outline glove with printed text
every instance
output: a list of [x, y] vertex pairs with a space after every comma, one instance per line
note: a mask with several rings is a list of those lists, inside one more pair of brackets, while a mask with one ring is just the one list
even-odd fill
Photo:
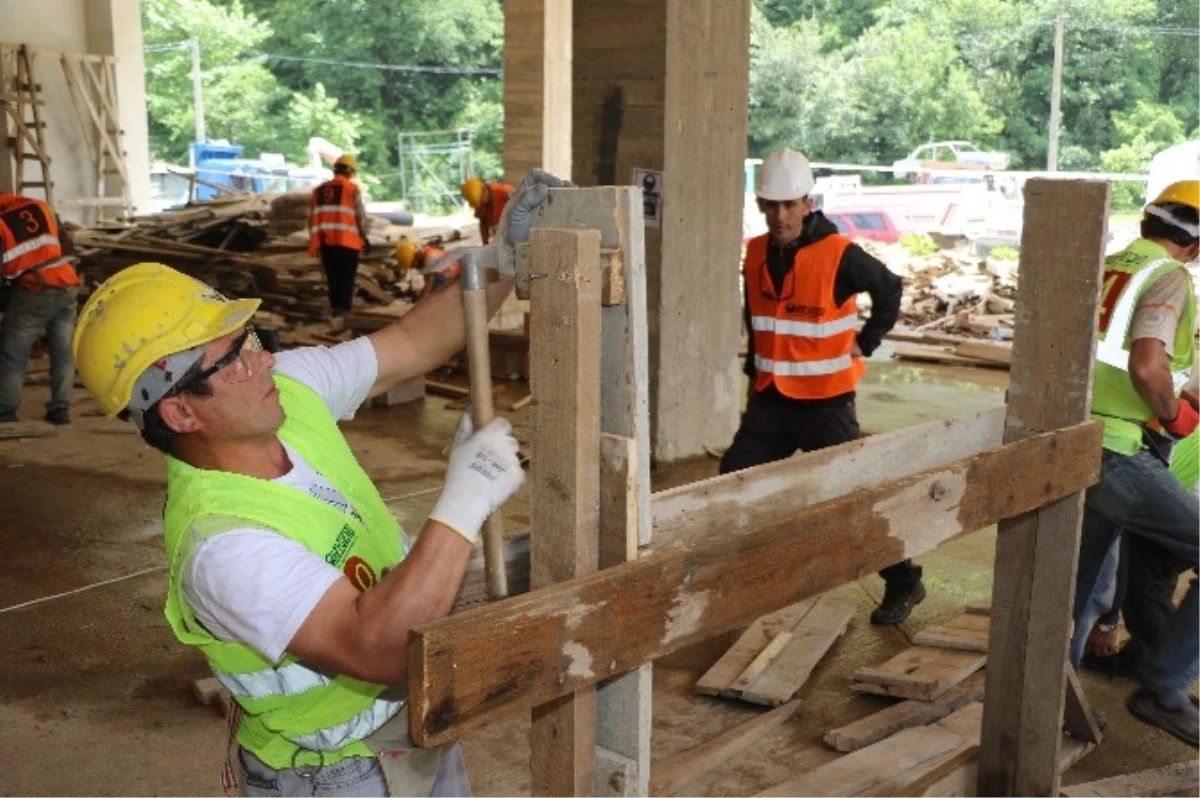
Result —
[[463, 415], [450, 455], [444, 488], [428, 519], [440, 523], [456, 531], [474, 545], [478, 543], [483, 522], [520, 488], [525, 477], [518, 458], [519, 444], [512, 434], [511, 424], [505, 419], [498, 417], [476, 432], [471, 421], [468, 409]]

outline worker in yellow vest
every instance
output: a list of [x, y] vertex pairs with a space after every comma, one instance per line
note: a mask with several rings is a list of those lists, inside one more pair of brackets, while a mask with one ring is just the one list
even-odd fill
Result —
[[70, 260], [73, 250], [71, 239], [51, 208], [41, 199], [0, 192], [0, 294], [7, 294], [0, 330], [0, 423], [16, 422], [28, 363], [34, 344], [45, 333], [49, 345], [51, 385], [51, 398], [46, 407], [45, 420], [54, 424], [69, 424], [75, 373], [70, 343], [76, 317], [77, 292], [80, 279]]
[[[1196, 492], [1185, 488], [1168, 467], [1169, 455], [1146, 429], [1154, 425], [1172, 439], [1186, 439], [1197, 429], [1197, 397], [1180, 392], [1195, 362], [1196, 300], [1187, 265], [1200, 254], [1200, 180], [1172, 183], [1145, 208], [1139, 239], [1105, 260], [1093, 381], [1092, 415], [1104, 424], [1100, 481], [1086, 492], [1074, 611], [1076, 629], [1071, 655], [1078, 663], [1084, 638], [1111, 598], [1113, 564], [1122, 533], [1160, 546], [1189, 568], [1197, 567], [1200, 538], [1200, 508]], [[1149, 649], [1138, 659], [1135, 675], [1141, 686], [1126, 702], [1132, 714], [1190, 744], [1197, 745], [1197, 709], [1187, 693], [1200, 668], [1200, 618], [1196, 582], [1192, 581], [1182, 603], [1169, 617]]]
[[366, 217], [361, 191], [354, 181], [357, 170], [357, 161], [353, 155], [345, 154], [337, 158], [333, 166], [334, 177], [312, 190], [308, 228], [310, 237], [309, 254], [320, 258], [326, 277], [332, 316], [343, 316], [351, 311], [360, 254], [369, 254], [370, 246], [367, 236]]
[[[365, 399], [442, 364], [465, 344], [463, 300], [456, 287], [435, 293], [388, 327], [334, 347], [306, 347], [273, 355], [263, 348], [249, 324], [259, 299], [228, 300], [211, 288], [164, 265], [138, 264], [117, 273], [96, 289], [82, 311], [73, 341], [80, 376], [107, 416], [130, 420], [165, 457], [167, 480], [164, 530], [169, 579], [165, 613], [179, 641], [198, 648], [240, 707], [238, 766], [248, 795], [470, 795], [469, 783], [459, 747], [416, 749], [408, 738], [405, 707], [410, 630], [449, 613], [485, 519], [523, 484], [517, 441], [503, 418], [474, 431], [466, 414], [452, 445], [443, 490], [412, 547], [352, 452], [336, 423], [352, 417]], [[558, 180], [537, 172], [524, 182], [500, 239], [481, 262], [512, 262], [513, 252], [496, 250], [526, 241], [534, 210]], [[513, 287], [513, 279], [503, 275], [487, 287], [488, 306], [493, 314]]]
[[[860, 433], [855, 406], [855, 389], [865, 369], [863, 359], [872, 353], [898, 318], [902, 290], [900, 278], [847, 238], [814, 206], [811, 195], [816, 180], [804, 154], [786, 148], [771, 153], [762, 164], [757, 187], [758, 208], [766, 218], [768, 233], [748, 241], [743, 266], [746, 327], [750, 334], [745, 369], [751, 387], [747, 407], [735, 436], [719, 467], [722, 474], [789, 457], [798, 450], [811, 451], [857, 439]], [[884, 597], [871, 616], [872, 624], [901, 624], [925, 595], [920, 567], [905, 559], [879, 572], [886, 584]], [[856, 295], [866, 291], [872, 300], [870, 317], [859, 331]]]

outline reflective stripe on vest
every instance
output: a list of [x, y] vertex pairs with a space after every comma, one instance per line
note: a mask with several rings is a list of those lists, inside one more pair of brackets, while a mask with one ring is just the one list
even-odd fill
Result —
[[4, 252], [3, 263], [8, 264], [29, 253], [41, 248], [50, 246], [59, 247], [60, 243], [59, 238], [55, 235], [45, 234], [24, 242]]
[[[1124, 286], [1109, 318], [1109, 324], [1103, 338], [1097, 341], [1096, 359], [1100, 362], [1127, 373], [1131, 350], [1125, 344], [1130, 335], [1132, 323], [1138, 301], [1142, 292], [1160, 267], [1176, 262], [1168, 258], [1161, 258], [1147, 264], [1132, 277]], [[1173, 385], [1176, 392], [1183, 388], [1190, 376], [1190, 369], [1172, 372]]]
[[850, 242], [845, 237], [835, 234], [798, 249], [781, 287], [772, 285], [767, 263], [769, 236], [761, 236], [749, 241], [743, 266], [747, 305], [754, 344], [755, 390], [762, 391], [773, 385], [782, 395], [801, 400], [828, 398], [852, 392], [864, 370], [861, 359], [851, 356], [858, 325], [857, 304], [853, 296], [839, 306], [835, 303], [834, 286], [843, 255]]

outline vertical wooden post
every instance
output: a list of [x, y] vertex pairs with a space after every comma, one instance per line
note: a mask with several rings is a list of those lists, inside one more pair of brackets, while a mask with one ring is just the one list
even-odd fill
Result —
[[[531, 335], [532, 445], [536, 456], [531, 459], [531, 585], [533, 589], [595, 572], [598, 559], [601, 323], [600, 310], [600, 235], [595, 231], [538, 229], [531, 233], [530, 268], [535, 277], [531, 282]], [[530, 736], [533, 795], [585, 795], [593, 789], [595, 742], [595, 689], [590, 687], [533, 709]], [[573, 669], [591, 670], [594, 666], [587, 651], [563, 651]]]
[[[602, 346], [600, 407], [601, 463], [600, 568], [609, 567], [636, 557], [637, 547], [650, 541], [650, 442], [646, 265], [642, 199], [640, 187], [603, 187], [553, 190], [534, 223], [535, 228], [564, 227], [598, 230], [602, 249], [620, 251], [624, 270], [624, 301], [602, 308]], [[632, 672], [609, 679], [597, 686], [597, 750], [595, 795], [647, 795], [649, 790], [652, 689], [652, 665], [645, 665]]]
[[[1064, 669], [1072, 622], [1072, 605], [1083, 498], [1083, 492], [999, 524], [997, 540], [979, 774], [979, 795], [1058, 795], [1057, 755], [1061, 737], [1065, 684]], [[1085, 421], [1089, 417], [1097, 303], [1107, 224], [1109, 186], [1098, 181], [1057, 181], [1037, 179], [1026, 182], [1018, 293], [1005, 442]]]

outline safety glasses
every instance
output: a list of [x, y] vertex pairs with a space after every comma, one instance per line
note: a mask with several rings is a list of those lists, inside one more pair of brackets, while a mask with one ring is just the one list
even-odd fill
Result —
[[197, 372], [194, 376], [180, 381], [170, 393], [174, 394], [186, 391], [189, 387], [199, 385], [214, 375], [228, 384], [238, 384], [250, 378], [255, 373], [251, 360], [251, 355], [264, 349], [262, 343], [252, 328], [246, 327], [241, 335], [233, 343], [229, 351], [207, 368]]

